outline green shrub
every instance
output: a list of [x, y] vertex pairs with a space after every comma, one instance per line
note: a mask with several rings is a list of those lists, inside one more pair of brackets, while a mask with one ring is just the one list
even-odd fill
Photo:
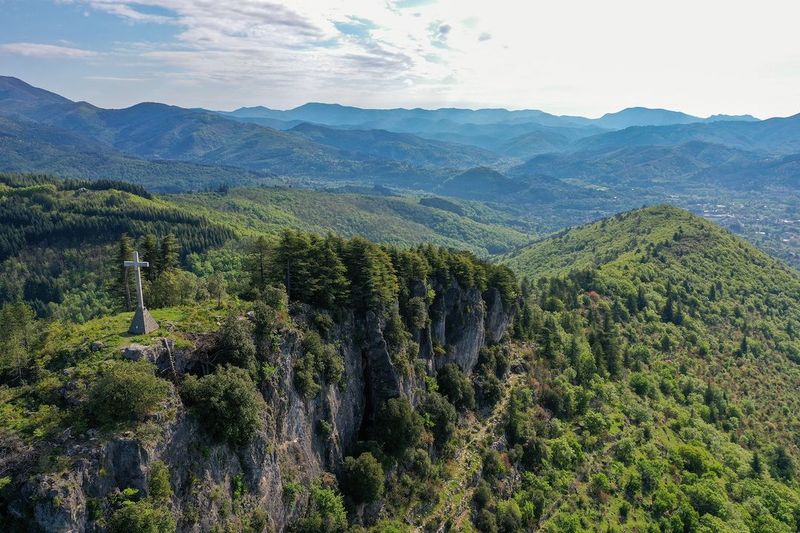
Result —
[[409, 299], [406, 305], [407, 312], [407, 323], [411, 331], [417, 331], [425, 327], [428, 322], [428, 305], [425, 299], [421, 297], [414, 297]]
[[344, 464], [345, 474], [345, 484], [347, 492], [357, 503], [366, 503], [375, 501], [383, 496], [384, 489], [384, 473], [383, 468], [374, 456], [368, 452], [364, 452], [356, 458], [351, 457], [347, 457]]
[[249, 441], [262, 425], [262, 416], [266, 406], [264, 401], [248, 373], [244, 370], [233, 366], [229, 366], [216, 369], [214, 373], [198, 379], [189, 375], [184, 382], [184, 391], [189, 402], [194, 408], [200, 422], [215, 439], [235, 445], [240, 445]]
[[176, 529], [176, 523], [174, 517], [167, 506], [155, 503], [148, 499], [144, 499], [137, 502], [127, 501], [121, 507], [114, 511], [109, 522], [109, 533], [174, 533]]
[[344, 532], [347, 528], [347, 515], [342, 496], [330, 488], [314, 484], [312, 488], [308, 508], [304, 517], [289, 529], [298, 533], [327, 533]]
[[437, 374], [439, 389], [449, 400], [454, 406], [460, 409], [474, 409], [475, 403], [474, 389], [472, 383], [456, 364], [452, 363], [447, 363], [439, 370]]
[[443, 396], [436, 392], [430, 392], [426, 396], [420, 408], [426, 423], [427, 428], [432, 432], [435, 444], [440, 447], [447, 443], [455, 432], [458, 418], [457, 414], [453, 405], [448, 402]]
[[155, 501], [169, 501], [172, 497], [173, 493], [170, 480], [170, 475], [168, 467], [161, 461], [155, 461], [150, 468], [148, 484], [148, 497]]
[[247, 370], [254, 376], [256, 369], [256, 347], [253, 341], [249, 323], [245, 320], [241, 320], [235, 315], [229, 315], [221, 328], [217, 354], [217, 362], [221, 364], [230, 364]]
[[397, 458], [401, 458], [407, 448], [415, 445], [419, 440], [424, 430], [422, 419], [412, 408], [408, 401], [403, 398], [394, 398], [388, 400], [381, 408], [377, 414], [374, 430], [376, 439], [381, 443], [385, 452]]
[[95, 383], [90, 388], [88, 401], [86, 406], [89, 415], [99, 426], [106, 426], [124, 422], [130, 422], [140, 420], [155, 409], [157, 405], [167, 397], [170, 389], [169, 383], [155, 376], [152, 365], [143, 359], [137, 362], [115, 361], [99, 370]]

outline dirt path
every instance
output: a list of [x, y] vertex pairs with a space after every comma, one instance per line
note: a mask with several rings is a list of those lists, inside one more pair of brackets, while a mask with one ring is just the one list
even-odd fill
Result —
[[435, 531], [441, 533], [445, 531], [448, 521], [457, 531], [469, 521], [469, 513], [473, 490], [469, 485], [480, 471], [481, 465], [480, 449], [488, 436], [495, 436], [495, 443], [502, 438], [501, 428], [512, 390], [524, 378], [526, 374], [511, 374], [506, 381], [500, 401], [496, 404], [487, 418], [481, 419], [473, 418], [457, 432], [455, 438], [457, 443], [462, 443], [455, 457], [448, 462], [449, 478], [440, 494], [439, 501], [432, 511], [421, 517], [407, 516], [409, 522], [419, 530]]

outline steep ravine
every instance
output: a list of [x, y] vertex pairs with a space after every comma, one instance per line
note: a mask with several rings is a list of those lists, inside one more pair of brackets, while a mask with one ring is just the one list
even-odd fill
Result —
[[[182, 403], [174, 387], [161, 416], [148, 426], [156, 430], [102, 435], [89, 429], [88, 435], [64, 436], [62, 448], [68, 450], [59, 473], [34, 476], [24, 485], [9, 510], [35, 530], [59, 532], [103, 531], [102, 510], [112, 494], [131, 487], [146, 495], [149, 475], [156, 460], [167, 464], [174, 495], [170, 503], [180, 531], [211, 531], [225, 523], [234, 528], [258, 509], [266, 512], [269, 530], [282, 531], [306, 509], [303, 493], [286, 489], [292, 485], [307, 485], [324, 475], [335, 475], [369, 419], [388, 398], [403, 396], [415, 405], [419, 398], [422, 374], [395, 365], [385, 334], [386, 322], [371, 310], [361, 316], [350, 313], [333, 326], [327, 335], [338, 347], [344, 363], [344, 380], [338, 385], [325, 385], [316, 397], [308, 401], [295, 389], [293, 364], [302, 354], [301, 334], [291, 327], [281, 331], [279, 348], [269, 356], [276, 372], [260, 389], [268, 407], [261, 430], [247, 445], [237, 448], [211, 441], [194, 415]], [[476, 288], [464, 290], [454, 281], [447, 287], [435, 287], [436, 295], [428, 310], [428, 326], [410, 334], [419, 347], [417, 367], [429, 374], [451, 361], [469, 373], [477, 362], [480, 349], [489, 342], [498, 342], [511, 321], [512, 311], [506, 308], [495, 288], [483, 295]], [[190, 371], [202, 358], [198, 350], [176, 349], [163, 340], [150, 347], [129, 347], [126, 357], [144, 357], [154, 362], [164, 377], [171, 378], [173, 363], [178, 374]], [[330, 433], [319, 431], [320, 420], [330, 424]]]

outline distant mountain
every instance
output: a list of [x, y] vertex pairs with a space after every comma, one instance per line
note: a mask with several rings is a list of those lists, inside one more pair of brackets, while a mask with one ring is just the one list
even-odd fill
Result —
[[10, 77], [0, 76], [0, 101], [4, 102], [4, 106], [9, 110], [18, 113], [23, 113], [32, 108], [40, 108], [47, 105], [68, 105], [73, 102], [57, 94], [38, 88], [32, 86], [16, 78]]
[[326, 125], [361, 127], [369, 123], [377, 127], [382, 124], [391, 124], [403, 121], [414, 120], [437, 121], [444, 120], [462, 124], [484, 124], [534, 122], [544, 125], [559, 126], [571, 126], [588, 124], [589, 120], [582, 117], [558, 116], [537, 110], [477, 109], [443, 108], [437, 109], [407, 108], [381, 109], [368, 109], [336, 104], [314, 102], [305, 104], [290, 110], [278, 111], [261, 106], [248, 108], [241, 108], [231, 112], [221, 112], [222, 114], [238, 117], [268, 118], [283, 120], [299, 120]]
[[619, 130], [634, 126], [658, 126], [706, 122], [729, 121], [759, 121], [754, 117], [747, 115], [736, 116], [722, 115], [714, 115], [705, 119], [679, 112], [663, 109], [654, 109], [642, 107], [630, 107], [614, 113], [608, 113], [592, 122], [596, 125], [605, 129]]
[[441, 194], [466, 198], [491, 198], [501, 195], [505, 195], [520, 191], [526, 188], [526, 184], [510, 179], [498, 172], [486, 167], [477, 167], [457, 175], [445, 181], [436, 191]]
[[[351, 152], [347, 153], [334, 147], [313, 142], [303, 137], [270, 128], [228, 119], [214, 112], [187, 109], [155, 103], [144, 103], [118, 110], [103, 109], [84, 102], [74, 102], [35, 88], [13, 78], [2, 78], [3, 96], [0, 100], [0, 114], [34, 122], [43, 126], [58, 128], [88, 139], [87, 145], [98, 143], [131, 156], [154, 160], [178, 160], [209, 165], [229, 165], [252, 171], [290, 176], [339, 179], [401, 180], [404, 186], [423, 187], [419, 180], [437, 181], [438, 170], [429, 168], [416, 168], [406, 161], [384, 160], [376, 161], [373, 156], [363, 157]], [[486, 160], [484, 156], [476, 156], [454, 166], [464, 168]], [[456, 160], [446, 153], [441, 159]]]
[[721, 183], [732, 188], [759, 189], [770, 186], [789, 187], [795, 190], [800, 189], [800, 154], [793, 154], [783, 157], [764, 159], [747, 163], [743, 162], [737, 163], [730, 162], [702, 170], [695, 177], [697, 181], [705, 181], [715, 183]]
[[319, 125], [303, 123], [289, 130], [288, 133], [299, 136], [315, 143], [335, 148], [355, 158], [371, 158], [403, 161], [418, 165], [433, 165], [454, 168], [461, 168], [491, 163], [499, 158], [496, 154], [473, 146], [428, 140], [410, 134], [396, 133], [379, 130], [334, 129]]
[[547, 175], [562, 179], [578, 179], [598, 184], [622, 184], [643, 186], [649, 183], [671, 183], [676, 186], [683, 180], [689, 179], [705, 169], [721, 165], [734, 166], [753, 163], [761, 158], [757, 154], [724, 146], [697, 141], [692, 141], [676, 146], [632, 146], [559, 154], [547, 154], [538, 156], [508, 171], [508, 175], [516, 177]]
[[7, 172], [27, 172], [48, 173], [70, 178], [93, 179], [123, 179], [143, 185], [152, 191], [171, 192], [190, 190], [199, 190], [224, 183], [232, 185], [241, 184], [253, 184], [271, 175], [264, 173], [254, 173], [237, 168], [203, 165], [180, 161], [150, 161], [128, 155], [104, 144], [63, 129], [0, 115], [0, 168]]
[[631, 127], [618, 131], [604, 133], [582, 139], [575, 143], [574, 150], [606, 150], [627, 146], [659, 145], [664, 146], [675, 146], [694, 141], [723, 145], [733, 148], [776, 154], [788, 154], [800, 152], [800, 114], [785, 118], [774, 118], [761, 121], [722, 121], [662, 126]]

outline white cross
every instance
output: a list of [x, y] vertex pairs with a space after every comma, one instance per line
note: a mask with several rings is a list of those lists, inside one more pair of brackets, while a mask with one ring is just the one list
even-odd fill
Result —
[[133, 261], [124, 261], [124, 266], [126, 267], [133, 268], [135, 272], [136, 280], [138, 303], [139, 308], [144, 309], [143, 294], [142, 289], [141, 274], [140, 267], [150, 267], [149, 262], [145, 261], [140, 261], [138, 251], [133, 251]]

